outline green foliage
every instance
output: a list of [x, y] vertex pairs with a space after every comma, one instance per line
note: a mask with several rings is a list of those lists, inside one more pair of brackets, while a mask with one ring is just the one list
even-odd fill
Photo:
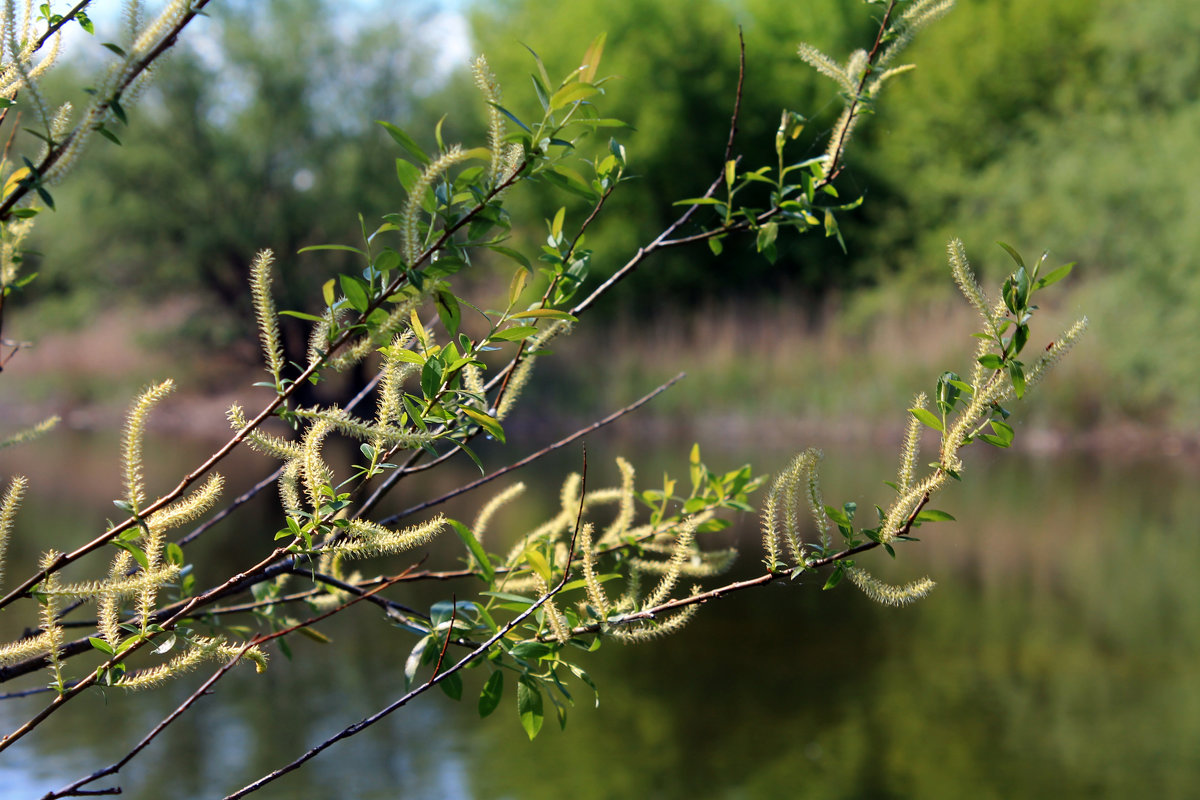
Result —
[[[742, 24], [746, 43], [746, 73], [753, 90], [744, 92], [736, 146], [747, 169], [776, 164], [775, 147], [780, 108], [803, 109], [810, 119], [790, 149], [793, 162], [816, 156], [822, 151], [839, 109], [834, 90], [816, 74], [796, 70], [796, 45], [817, 35], [820, 48], [835, 54], [847, 53], [874, 32], [870, 9], [863, 4], [828, 0], [800, 4], [761, 0], [735, 6], [714, 0], [684, 4], [586, 0], [570, 4], [515, 2], [476, 4], [472, 14], [473, 32], [505, 85], [516, 88], [530, 81], [526, 52], [511, 45], [519, 41], [533, 48], [552, 69], [568, 69], [596, 30], [608, 31], [604, 61], [616, 78], [606, 102], [608, 115], [627, 121], [636, 132], [637, 147], [629, 172], [637, 179], [611, 200], [610, 213], [598, 222], [590, 239], [605, 252], [629, 252], [661, 231], [674, 217], [673, 202], [700, 194], [722, 165], [721, 152], [737, 92], [738, 26]], [[735, 280], [702, 253], [664, 254], [651, 277], [632, 276], [634, 289], [619, 301], [646, 309], [685, 303], [712, 292], [721, 296], [779, 284], [817, 287], [844, 282], [847, 262], [836, 239], [780, 237], [774, 244], [777, 259], [788, 266], [785, 271], [759, 259], [740, 259]], [[549, 216], [560, 197], [521, 199], [536, 206], [515, 205], [514, 218]], [[765, 187], [754, 202], [769, 203]], [[596, 268], [608, 272], [614, 267], [601, 260]], [[851, 201], [861, 193], [861, 185], [845, 198]], [[531, 237], [539, 232], [517, 231]]]
[[872, 304], [884, 314], [896, 311], [896, 298], [924, 294], [937, 263], [930, 257], [951, 235], [979, 243], [999, 237], [1028, 249], [1053, 240], [1056, 258], [1087, 265], [1079, 302], [1089, 308], [1096, 330], [1086, 372], [1072, 374], [1071, 391], [1047, 393], [1054, 416], [1088, 428], [1135, 416], [1147, 423], [1186, 428], [1196, 412], [1200, 375], [1191, 356], [1200, 290], [1192, 260], [1198, 245], [1192, 211], [1200, 200], [1194, 180], [1198, 115], [1187, 87], [1195, 85], [1200, 55], [1191, 32], [1200, 24], [1200, 10], [1184, 0], [1147, 4], [1127, 0], [993, 3], [971, 0], [911, 51], [920, 68], [896, 87], [892, 103], [881, 105], [877, 130], [894, 127], [917, 135], [874, 141], [863, 159], [876, 179], [874, 199], [846, 232], [866, 254], [866, 270], [888, 276]]
[[[406, 695], [234, 796], [252, 792], [346, 736], [352, 736], [436, 685], [456, 702], [467, 695], [466, 670], [487, 671], [476, 704], [482, 717], [500, 708], [511, 685], [520, 726], [532, 740], [550, 712], [564, 726], [579, 682], [596, 694], [596, 684], [575, 660], [607, 641], [642, 642], [675, 632], [706, 603], [728, 594], [821, 570], [825, 590], [847, 578], [878, 602], [900, 606], [929, 591], [931, 580], [888, 587], [857, 565], [858, 555], [880, 546], [890, 554], [922, 524], [953, 519], [926, 505], [963, 468], [958, 452], [976, 438], [1006, 448], [1014, 435], [1001, 402], [1022, 397], [1076, 341], [1082, 322], [1032, 358], [1026, 352], [1036, 293], [1068, 274], [1069, 266], [1047, 271], [1004, 246], [1016, 265], [995, 301], [982, 294], [957, 240], [949, 246], [954, 279], [983, 322], [970, 381], [946, 371], [936, 381], [934, 410], [917, 397], [902, 452], [894, 501], [866, 528], [852, 503], [827, 507], [820, 498], [816, 451], [806, 451], [775, 482], [764, 514], [765, 572], [706, 590], [699, 582], [727, 571], [738, 552], [706, 543], [727, 524], [718, 513], [750, 510], [749, 497], [764, 482], [748, 467], [712, 470], [693, 446], [684, 483], [665, 475], [660, 489], [638, 489], [632, 464], [618, 459], [619, 484], [588, 490], [588, 465], [564, 479], [556, 513], [517, 536], [507, 552], [493, 552], [488, 530], [500, 508], [520, 494], [519, 485], [496, 494], [470, 525], [435, 515], [397, 525], [454, 495], [476, 487], [540, 454], [400, 513], [382, 516], [378, 504], [402, 481], [461, 453], [486, 471], [476, 448], [488, 440], [507, 445], [506, 417], [551, 340], [565, 333], [608, 290], [656, 251], [707, 241], [714, 253], [742, 233], [770, 263], [790, 231], [843, 241], [836, 216], [857, 206], [837, 188], [856, 129], [874, 108], [886, 81], [905, 70], [894, 59], [916, 32], [948, 10], [949, 2], [891, 0], [884, 8], [870, 46], [839, 60], [808, 44], [798, 54], [840, 89], [840, 112], [823, 139], [821, 155], [794, 157], [787, 148], [804, 131], [804, 116], [784, 110], [763, 165], [728, 146], [709, 187], [606, 282], [591, 288], [592, 222], [613, 210], [607, 201], [630, 181], [627, 146], [606, 134], [624, 129], [603, 107], [611, 82], [599, 71], [607, 37], [592, 38], [579, 64], [557, 80], [533, 52], [533, 112], [509, 103], [484, 59], [475, 62], [474, 77], [487, 120], [487, 143], [472, 148], [450, 143], [440, 121], [429, 145], [393, 122], [381, 125], [396, 149], [384, 174], [394, 202], [375, 222], [360, 214], [355, 241], [303, 247], [326, 258], [317, 304], [278, 312], [269, 250], [259, 252], [248, 272], [267, 373], [261, 410], [249, 417], [238, 404], [229, 409], [232, 438], [171, 490], [153, 499], [144, 482], [143, 441], [150, 410], [170, 392], [171, 381], [155, 384], [134, 400], [123, 442], [125, 495], [114, 503], [127, 516], [69, 554], [47, 549], [37, 571], [0, 598], [0, 609], [31, 599], [38, 605], [39, 631], [0, 650], [11, 671], [50, 667], [56, 700], [0, 743], [3, 751], [77, 695], [96, 687], [153, 688], [211, 658], [225, 664], [179, 708], [181, 714], [243, 656], [265, 668], [265, 645], [297, 632], [324, 641], [311, 625], [362, 600], [379, 604], [400, 636], [416, 635], [403, 666]], [[205, 513], [223, 487], [219, 475], [185, 496], [225, 455], [243, 443], [281, 462], [278, 471], [257, 486], [276, 485], [282, 505], [270, 552], [231, 575], [199, 578], [184, 546], [207, 530], [207, 524], [175, 543], [165, 533]], [[530, 189], [539, 197], [558, 189], [587, 202], [584, 208], [555, 205], [536, 249], [516, 236], [510, 196]], [[422, 612], [390, 598], [389, 589], [416, 580], [456, 580], [473, 598], [438, 600]], [[300, 391], [350, 369], [364, 370], [351, 405], [302, 404]], [[480, 300], [462, 289], [461, 275], [499, 256], [510, 273], [506, 296]], [[416, 554], [448, 527], [462, 544], [460, 568], [430, 572]], [[95, 634], [65, 642], [66, 599], [96, 604]], [[65, 584], [62, 572], [100, 549], [114, 554], [106, 579]], [[373, 579], [347, 569], [350, 560], [414, 558], [398, 572]], [[920, 422], [941, 432], [941, 449], [929, 472], [918, 476]], [[279, 317], [288, 315], [308, 328], [306, 352], [286, 354]], [[0, 534], [9, 532], [24, 483], [15, 481], [4, 504]], [[223, 615], [251, 611], [261, 624], [258, 632], [224, 623]], [[38, 197], [40, 168], [29, 167], [14, 191]], [[804, 504], [820, 532], [818, 542], [804, 541], [798, 520]], [[353, 441], [356, 464], [334, 457], [338, 438]], [[73, 672], [70, 659], [87, 653], [100, 664]], [[241, 607], [227, 605], [228, 597], [250, 590], [255, 600]], [[288, 613], [301, 600], [315, 615], [301, 620]], [[113, 95], [106, 106], [122, 123], [127, 116]], [[151, 666], [130, 672], [129, 658], [150, 659]], [[356, 409], [371, 398], [376, 408], [369, 418]], [[67, 794], [109, 772], [102, 771], [63, 791]]]

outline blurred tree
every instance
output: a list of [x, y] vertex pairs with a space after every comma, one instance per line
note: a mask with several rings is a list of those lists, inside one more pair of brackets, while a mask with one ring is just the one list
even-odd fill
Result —
[[[469, 15], [479, 48], [490, 56], [501, 83], [521, 97], [534, 63], [528, 53], [512, 44], [521, 41], [540, 56], [552, 74], [572, 67], [596, 30], [608, 32], [604, 59], [615, 75], [632, 77], [612, 83], [604, 104], [612, 116], [629, 121], [637, 132], [617, 132], [633, 141], [631, 171], [642, 178], [612, 197], [617, 209], [589, 235], [589, 245], [598, 251], [592, 268], [606, 274], [621, 265], [613, 260], [660, 230], [674, 218], [673, 200], [701, 194], [720, 170], [738, 76], [737, 26], [742, 24], [746, 41], [747, 79], [755, 88], [744, 96], [738, 146], [751, 162], [771, 163], [780, 107], [827, 110], [809, 125], [804, 137], [812, 142], [829, 129], [839, 107], [828, 85], [794, 54], [801, 39], [843, 58], [873, 25], [864, 4], [825, 0], [800, 4], [771, 0], [748, 0], [737, 5], [719, 0], [698, 0], [686, 4], [629, 0], [589, 0], [551, 5], [530, 0], [505, 0], [474, 5]], [[782, 286], [812, 290], [852, 284], [851, 262], [835, 241], [803, 236], [783, 246], [775, 268], [749, 253], [739, 264], [736, 276], [713, 269], [697, 269], [696, 259], [706, 259], [704, 252], [666, 253], [650, 272], [630, 278], [653, 291], [630, 291], [622, 296], [650, 304], [658, 294], [688, 303], [705, 294], [751, 293]], [[555, 203], [571, 205], [571, 197], [560, 192], [527, 217], [552, 216]], [[862, 193], [870, 184], [852, 165], [846, 191]], [[604, 145], [611, 131], [604, 128], [596, 144]], [[519, 107], [527, 116], [541, 111]], [[729, 247], [748, 247], [744, 240]]]
[[[423, 96], [440, 84], [435, 42], [413, 35], [433, 15], [433, 6], [397, 17], [384, 2], [334, 16], [329, 0], [243, 0], [215, 5], [208, 28], [181, 42], [126, 128], [118, 130], [123, 148], [102, 143], [74, 181], [62, 189], [58, 214], [47, 215], [37, 233], [44, 260], [37, 292], [83, 291], [95, 299], [134, 287], [148, 296], [183, 295], [198, 299], [184, 331], [196, 344], [224, 344], [242, 338], [253, 324], [246, 290], [249, 262], [263, 246], [288, 255], [309, 244], [362, 239], [355, 210], [372, 219], [391, 209], [398, 191], [395, 175], [378, 172], [395, 146], [371, 120], [404, 118], [424, 127]], [[313, 285], [331, 266], [326, 252], [319, 273], [310, 257], [289, 257], [277, 291], [282, 308], [299, 308], [321, 295]], [[95, 253], [105, 253], [103, 268], [88, 269]]]
[[[862, 229], [848, 232], [871, 263], [863, 268], [892, 274], [911, 289], [937, 271], [948, 230], [976, 243], [1002, 238], [1020, 249], [1051, 245], [1056, 261], [1078, 260], [1092, 280], [1083, 286], [1078, 301], [1097, 322], [1090, 382], [1092, 400], [1077, 407], [1078, 424], [1095, 423], [1097, 414], [1189, 425], [1200, 410], [1200, 371], [1193, 356], [1200, 323], [1200, 274], [1194, 265], [1200, 234], [1194, 222], [1200, 206], [1200, 105], [1195, 94], [1200, 82], [1200, 5], [1184, 0], [1147, 4], [1126, 0], [1065, 0], [1061, 2], [960, 0], [960, 7], [908, 54], [922, 67], [898, 86], [876, 122], [886, 139], [869, 149], [870, 171], [882, 181], [890, 202], [866, 204], [859, 218]], [[902, 143], [886, 140], [887, 128], [921, 132]], [[998, 268], [1006, 259], [997, 248], [992, 261]]]

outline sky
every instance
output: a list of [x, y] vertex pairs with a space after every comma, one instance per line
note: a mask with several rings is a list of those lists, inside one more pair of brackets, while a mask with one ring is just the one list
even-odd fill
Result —
[[[384, 11], [414, 14], [413, 8], [433, 9], [425, 23], [425, 36], [441, 44], [434, 63], [438, 72], [443, 74], [469, 62], [474, 54], [470, 43], [469, 28], [462, 10], [466, 4], [463, 0], [425, 0], [421, 2], [398, 3], [393, 0], [339, 0], [333, 4], [335, 17], [349, 31], [360, 21], [366, 25], [375, 14]], [[95, 24], [97, 42], [118, 40], [126, 0], [94, 0], [86, 9]], [[202, 19], [189, 25], [189, 40], [199, 50], [204, 53], [205, 25]], [[65, 29], [64, 52], [72, 52], [81, 37], [88, 38], [76, 24]], [[143, 0], [142, 5], [146, 19], [151, 19], [167, 5], [168, 0]], [[76, 0], [51, 0], [53, 13], [64, 13], [75, 5]], [[230, 0], [215, 0], [209, 5], [215, 14], [222, 3]]]

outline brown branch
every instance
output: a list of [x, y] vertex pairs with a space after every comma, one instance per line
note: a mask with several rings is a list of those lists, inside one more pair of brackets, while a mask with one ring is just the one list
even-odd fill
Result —
[[81, 0], [75, 6], [63, 15], [60, 21], [50, 26], [44, 34], [40, 37], [35, 46], [33, 52], [38, 50], [56, 33], [64, 26], [72, 20], [90, 4], [93, 0]]
[[263, 644], [319, 622], [373, 596], [407, 575], [407, 571], [381, 583], [370, 591], [354, 598], [324, 613], [271, 634], [258, 636], [244, 644], [240, 650], [232, 659], [217, 670], [178, 707], [156, 725], [122, 758], [108, 766], [55, 791], [47, 793], [40, 800], [56, 800], [63, 797], [97, 794], [118, 794], [122, 791], [118, 787], [102, 790], [81, 790], [81, 787], [107, 776], [116, 774], [131, 761], [169, 726], [201, 698], [209, 693], [212, 686], [233, 668], [250, 648]]
[[494, 645], [519, 625], [555, 595], [561, 592], [567, 581], [577, 541], [583, 509], [583, 493], [586, 487], [587, 461], [585, 447], [583, 458], [583, 480], [581, 486], [580, 502], [575, 529], [569, 547], [567, 563], [562, 576], [557, 585], [539, 598], [526, 609], [497, 630], [495, 634], [470, 652], [444, 672], [436, 673], [420, 686], [412, 690], [379, 711], [349, 726], [315, 746], [296, 759], [224, 798], [224, 800], [234, 800], [252, 793], [301, 766], [337, 742], [355, 735], [375, 724], [434, 686], [486, 654]]
[[[176, 43], [179, 34], [208, 4], [211, 0], [196, 0], [157, 45], [138, 61], [115, 89], [113, 96], [101, 102], [98, 108], [103, 111], [111, 107], [112, 102], [116, 100], [151, 64]], [[77, 127], [63, 142], [51, 147], [42, 160], [33, 171], [36, 176], [41, 176], [61, 158], [72, 142], [82, 131]], [[16, 189], [0, 203], [0, 221], [8, 220], [16, 204], [23, 200], [34, 186], [37, 181], [28, 181]]]
[[[245, 440], [247, 436], [267, 419], [319, 369], [329, 357], [353, 337], [351, 325], [329, 347], [322, 357], [309, 364], [291, 384], [281, 392], [255, 417], [196, 469], [185, 475], [174, 489], [160, 497], [141, 511], [141, 518], [147, 517], [181, 496], [186, 489], [202, 477]], [[0, 599], [0, 609], [26, 594], [49, 575], [115, 539], [119, 534], [139, 523], [139, 518], [131, 517], [70, 553], [60, 555], [46, 567], [31, 576]], [[432, 254], [443, 247], [452, 236], [482, 211], [495, 195], [512, 185], [524, 169], [524, 164], [504, 183], [494, 189], [458, 221], [444, 230], [441, 236], [409, 268], [415, 269], [429, 259]], [[399, 275], [360, 315], [360, 322], [400, 288], [405, 278]]]
[[[65, 691], [57, 695], [52, 702], [12, 732], [0, 738], [0, 751], [4, 750], [22, 738], [65, 704], [88, 688], [96, 684], [101, 673], [119, 664], [151, 642], [155, 637], [148, 636], [120, 653], [115, 655], [103, 664], [93, 673]], [[197, 608], [230, 588], [239, 584], [252, 574], [269, 567], [288, 551], [283, 548], [278, 548], [245, 573], [236, 574], [219, 586], [189, 600], [173, 615], [162, 623], [163, 632], [169, 631]]]
[[[637, 269], [647, 256], [662, 248], [675, 245], [678, 240], [672, 240], [671, 236], [689, 221], [699, 208], [700, 204], [692, 204], [650, 243], [642, 247], [618, 270], [571, 310], [572, 315], [578, 316], [621, 281]], [[701, 198], [710, 198], [724, 181], [724, 165], [732, 157], [732, 149], [738, 127], [745, 73], [745, 49], [741, 31], [739, 27], [739, 75], [734, 105], [721, 173], [706, 190]]]
[[610, 424], [623, 416], [636, 410], [685, 377], [685, 373], [681, 373], [636, 401], [585, 427], [511, 464], [436, 498], [419, 504], [379, 521], [382, 525], [391, 525], [412, 514], [422, 511], [480, 487], [508, 473], [521, 468], [573, 442]]

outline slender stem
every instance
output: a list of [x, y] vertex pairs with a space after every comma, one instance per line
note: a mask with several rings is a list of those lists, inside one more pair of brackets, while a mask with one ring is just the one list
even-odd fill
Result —
[[[189, 8], [172, 27], [159, 43], [137, 62], [116, 88], [112, 96], [101, 103], [100, 108], [105, 109], [167, 50], [176, 43], [179, 34], [212, 0], [195, 0]], [[34, 171], [38, 176], [42, 175], [62, 157], [76, 136], [80, 135], [80, 129], [76, 128], [63, 142], [51, 147]], [[34, 183], [28, 182], [19, 187], [0, 203], [0, 221], [8, 220], [15, 206], [33, 189]]]
[[569, 435], [511, 464], [436, 498], [419, 504], [379, 521], [382, 525], [391, 525], [406, 517], [442, 503], [480, 487], [508, 473], [521, 468], [599, 429], [636, 410], [685, 377], [685, 373], [680, 373], [669, 381], [661, 385], [635, 402], [616, 411], [606, 417], [580, 429]]
[[58, 798], [88, 794], [108, 793], [117, 794], [122, 791], [118, 788], [88, 792], [80, 791], [81, 787], [107, 776], [116, 774], [197, 701], [210, 692], [212, 686], [233, 668], [250, 648], [284, 636], [302, 628], [311, 626], [364, 600], [372, 600], [373, 596], [404, 576], [405, 572], [393, 578], [383, 582], [374, 588], [324, 613], [271, 634], [257, 637], [245, 643], [233, 658], [217, 670], [178, 707], [156, 725], [122, 758], [108, 766], [55, 791], [46, 794], [40, 800], [54, 800]]
[[576, 546], [582, 518], [584, 491], [586, 487], [587, 461], [585, 447], [583, 458], [583, 479], [575, 529], [571, 539], [566, 566], [557, 585], [539, 598], [525, 610], [497, 630], [495, 634], [470, 652], [444, 672], [436, 672], [424, 683], [377, 712], [345, 728], [340, 732], [311, 748], [301, 756], [224, 798], [230, 800], [246, 796], [301, 766], [337, 742], [355, 735], [375, 724], [434, 686], [488, 653], [493, 646], [533, 614], [552, 597], [561, 592], [567, 581]]

